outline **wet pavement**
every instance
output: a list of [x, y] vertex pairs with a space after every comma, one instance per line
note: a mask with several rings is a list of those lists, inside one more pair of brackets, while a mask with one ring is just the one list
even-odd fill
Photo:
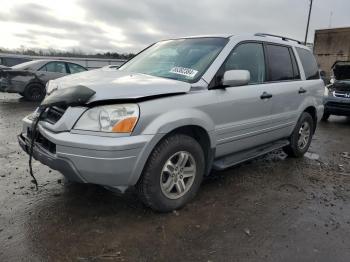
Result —
[[60, 174], [34, 161], [34, 170], [40, 185], [39, 190], [35, 190], [28, 173], [28, 156], [23, 153], [17, 144], [16, 137], [21, 128], [20, 120], [35, 108], [35, 104], [19, 100], [17, 95], [0, 94], [0, 261], [278, 261], [350, 261], [350, 119], [332, 116], [328, 122], [320, 123], [308, 155], [301, 159], [285, 158], [284, 153], [277, 151], [258, 159], [213, 175], [204, 181], [197, 197], [183, 209], [169, 214], [158, 214], [144, 207], [137, 199], [132, 189], [124, 195], [111, 192], [99, 186], [67, 183]]

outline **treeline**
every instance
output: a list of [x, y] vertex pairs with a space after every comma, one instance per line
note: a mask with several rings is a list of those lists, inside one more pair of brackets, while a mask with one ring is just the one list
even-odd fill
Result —
[[65, 51], [53, 49], [44, 49], [46, 50], [38, 49], [29, 49], [23, 48], [14, 50], [2, 48], [0, 48], [0, 53], [4, 53], [17, 54], [35, 56], [47, 56], [70, 57], [77, 57], [98, 58], [102, 58], [125, 59], [130, 59], [136, 55], [132, 53], [126, 53], [108, 52], [92, 54], [87, 53], [80, 50], [72, 49], [74, 50], [69, 51]]

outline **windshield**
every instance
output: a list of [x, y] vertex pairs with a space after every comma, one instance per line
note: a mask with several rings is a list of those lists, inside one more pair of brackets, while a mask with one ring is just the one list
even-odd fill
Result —
[[149, 75], [173, 79], [188, 82], [196, 82], [204, 73], [229, 40], [225, 38], [215, 38], [195, 38], [170, 40], [159, 42], [153, 45], [122, 66], [119, 70], [130, 72], [147, 74]]

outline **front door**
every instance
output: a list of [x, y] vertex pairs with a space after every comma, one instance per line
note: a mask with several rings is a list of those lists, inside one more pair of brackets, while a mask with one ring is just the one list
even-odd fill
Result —
[[222, 89], [214, 89], [209, 91], [216, 102], [210, 105], [208, 112], [215, 121], [216, 128], [215, 132], [217, 140], [217, 147], [216, 158], [225, 155], [254, 147], [274, 140], [273, 136], [270, 136], [269, 131], [271, 124], [270, 113], [271, 115], [271, 85], [265, 84], [266, 72], [263, 44], [255, 42], [246, 42], [235, 47], [217, 74], [222, 76], [224, 72], [230, 70], [249, 70], [251, 78], [249, 85], [234, 87], [229, 87]]

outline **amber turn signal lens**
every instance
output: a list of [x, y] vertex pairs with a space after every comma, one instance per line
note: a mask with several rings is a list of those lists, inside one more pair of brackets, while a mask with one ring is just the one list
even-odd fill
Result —
[[131, 117], [124, 119], [120, 121], [115, 125], [113, 126], [112, 130], [113, 132], [122, 133], [128, 133], [132, 132], [133, 129], [136, 124], [137, 120], [137, 117]]

